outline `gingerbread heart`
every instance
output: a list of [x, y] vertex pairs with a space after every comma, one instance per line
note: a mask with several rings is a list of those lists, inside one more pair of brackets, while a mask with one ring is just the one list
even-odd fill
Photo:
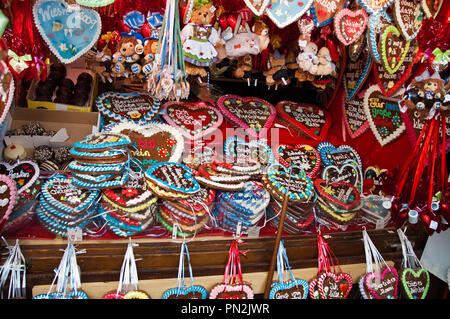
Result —
[[424, 15], [421, 5], [420, 0], [395, 0], [394, 7], [394, 18], [402, 33], [402, 34], [406, 40], [411, 40], [415, 38], [418, 34], [422, 26]]
[[425, 268], [413, 269], [409, 268], [405, 268], [400, 271], [400, 279], [401, 287], [406, 296], [410, 299], [425, 299], [429, 290], [430, 284], [430, 278], [429, 273]]
[[253, 97], [242, 97], [234, 95], [224, 95], [218, 99], [217, 104], [223, 115], [230, 121], [236, 124], [252, 136], [257, 138], [261, 138], [266, 136], [276, 117], [276, 111], [275, 107], [265, 100]]
[[167, 162], [159, 163], [150, 167], [145, 173], [145, 177], [151, 182], [166, 190], [180, 193], [189, 195], [194, 194], [200, 190], [200, 186], [197, 182], [192, 175], [192, 171], [185, 165], [177, 163]]
[[[274, 23], [279, 28], [283, 28], [298, 20], [311, 6], [314, 0], [292, 1], [284, 1], [270, 0], [267, 6], [265, 13]], [[244, 0], [248, 6], [248, 2], [252, 1], [256, 3], [258, 0]], [[259, 2], [264, 4], [264, 0], [259, 0]], [[251, 5], [249, 8], [252, 9]]]
[[159, 111], [160, 101], [148, 93], [143, 92], [125, 93], [112, 92], [106, 92], [98, 96], [96, 103], [99, 112], [110, 122], [131, 122], [137, 124], [145, 124], [151, 121], [154, 121]]
[[317, 27], [324, 26], [332, 22], [335, 15], [340, 10], [345, 7], [346, 1], [344, 0], [330, 0], [326, 1], [320, 0], [314, 0], [313, 4], [311, 7], [311, 12], [314, 21]]
[[0, 162], [0, 174], [6, 175], [15, 181], [18, 195], [20, 194], [28, 189], [33, 186], [35, 182], [39, 177], [40, 171], [38, 166], [34, 162], [30, 161], [21, 161], [12, 165], [5, 162]]
[[398, 275], [397, 270], [393, 267], [389, 266], [384, 268], [380, 274], [375, 272], [367, 273], [365, 277], [365, 284], [371, 295], [376, 299], [397, 299], [398, 279]]
[[177, 288], [173, 288], [166, 290], [163, 294], [162, 299], [206, 299], [208, 295], [207, 289], [202, 286], [196, 285], [193, 286]]
[[444, 2], [444, 0], [422, 0], [421, 3], [422, 7], [427, 18], [436, 18], [436, 17], [439, 12], [441, 7]]
[[345, 45], [349, 45], [359, 39], [363, 34], [367, 25], [368, 17], [365, 11], [361, 9], [355, 11], [345, 8], [337, 13], [334, 18], [334, 25], [337, 38]]
[[379, 167], [375, 166], [370, 166], [368, 167], [367, 167], [364, 173], [364, 179], [369, 180], [373, 180], [373, 185], [370, 190], [371, 195], [372, 194], [383, 194], [383, 189], [386, 185], [385, 186], [386, 177], [388, 173], [388, 169], [380, 169]]
[[323, 179], [314, 179], [314, 185], [318, 193], [318, 195], [331, 203], [335, 204], [339, 208], [344, 210], [349, 211], [353, 209], [359, 205], [360, 201], [360, 195], [357, 189], [352, 185], [348, 183], [344, 182], [327, 183], [327, 181]]
[[318, 278], [314, 278], [314, 279], [310, 281], [309, 286], [309, 295], [311, 299], [321, 299], [320, 290], [319, 292], [318, 285]]
[[317, 150], [321, 157], [322, 161], [324, 165], [332, 165], [341, 166], [347, 161], [351, 160], [356, 162], [361, 169], [362, 165], [362, 161], [358, 153], [355, 149], [348, 145], [341, 145], [337, 148], [332, 144], [328, 142], [322, 142], [317, 146]]
[[315, 105], [303, 103], [299, 103], [287, 101], [281, 101], [275, 106], [279, 114], [279, 119], [292, 128], [301, 134], [315, 140], [321, 140], [325, 138], [331, 123], [331, 119], [328, 113]]
[[352, 276], [346, 273], [341, 273], [337, 275], [331, 272], [323, 272], [319, 277], [317, 283], [320, 294], [322, 299], [346, 299], [352, 287]]
[[127, 122], [114, 125], [109, 128], [110, 132], [116, 133], [120, 133], [129, 137], [131, 141], [129, 152], [134, 159], [138, 160], [144, 169], [148, 169], [152, 165], [162, 162], [178, 162], [182, 155], [184, 147], [184, 141], [183, 137], [179, 131], [170, 125], [155, 123], [143, 126]]
[[190, 140], [196, 140], [201, 138], [207, 136], [217, 130], [222, 123], [223, 119], [222, 115], [218, 110], [211, 106], [210, 106], [203, 102], [193, 103], [186, 103], [172, 101], [165, 103], [162, 107], [163, 117], [169, 125], [178, 129], [184, 137]]
[[265, 166], [269, 166], [275, 162], [275, 158], [272, 150], [269, 145], [265, 142], [261, 140], [252, 140], [248, 142], [238, 137], [230, 137], [225, 141], [224, 146], [224, 152], [226, 156], [230, 156], [234, 158], [249, 158], [258, 161], [261, 165]]
[[[3, 91], [0, 95], [0, 124], [2, 124], [6, 117], [9, 111], [11, 105], [13, 101], [14, 97], [15, 88], [14, 81], [13, 77], [9, 71], [8, 73], [5, 69], [6, 74], [2, 76], [5, 83], [0, 83], [1, 89], [0, 87], [0, 92]], [[9, 84], [7, 81], [8, 77], [9, 79]]]
[[399, 99], [384, 96], [378, 86], [374, 85], [369, 87], [364, 96], [364, 110], [373, 134], [382, 147], [398, 138], [405, 132], [405, 124], [400, 110], [398, 104]]
[[269, 293], [269, 299], [307, 299], [309, 292], [309, 286], [308, 282], [302, 279], [297, 279], [295, 280], [291, 280], [287, 282], [279, 282], [273, 283], [271, 289]]
[[[350, 100], [354, 98], [358, 93], [361, 88], [365, 82], [372, 68], [373, 62], [372, 56], [366, 47], [365, 40], [362, 46], [361, 52], [356, 60], [349, 59], [346, 64], [343, 83], [347, 98]], [[350, 47], [347, 49], [350, 50]]]
[[1, 174], [0, 177], [0, 232], [11, 213], [14, 207], [16, 200], [17, 193], [16, 182], [12, 179], [6, 175]]
[[344, 96], [344, 100], [342, 104], [343, 112], [343, 117], [346, 129], [351, 138], [356, 138], [366, 132], [369, 127], [369, 123], [366, 116], [364, 109], [364, 99], [359, 97], [360, 96], [356, 95], [351, 99], [346, 99]]
[[383, 63], [386, 70], [389, 74], [393, 74], [401, 67], [408, 52], [409, 51], [410, 41], [405, 40], [401, 35], [400, 31], [393, 25], [389, 25], [382, 31], [380, 39], [381, 54]]
[[250, 286], [245, 283], [241, 284], [220, 284], [216, 285], [212, 288], [210, 292], [209, 299], [254, 299], [254, 293]]
[[385, 11], [381, 11], [376, 14], [370, 15], [368, 23], [368, 30], [367, 41], [373, 57], [376, 62], [381, 63], [381, 56], [378, 49], [379, 35], [383, 31], [385, 27], [389, 26], [393, 21], [393, 18], [388, 15]]
[[317, 172], [320, 168], [321, 160], [320, 156], [316, 149], [309, 145], [301, 144], [293, 146], [280, 144], [276, 146], [274, 150], [274, 154], [276, 158], [283, 166], [288, 167], [292, 165], [302, 168], [309, 177], [313, 177]]
[[329, 183], [344, 182], [348, 183], [358, 188], [362, 183], [361, 181], [362, 177], [357, 169], [355, 164], [347, 163], [339, 167], [333, 165], [327, 166], [323, 169], [322, 174], [322, 178]]
[[361, 4], [367, 12], [371, 14], [371, 15], [375, 15], [381, 12], [382, 12], [392, 4], [394, 0], [358, 0], [359, 4]]
[[244, 0], [244, 1], [247, 6], [255, 15], [259, 16], [263, 15], [270, 1], [271, 0]]

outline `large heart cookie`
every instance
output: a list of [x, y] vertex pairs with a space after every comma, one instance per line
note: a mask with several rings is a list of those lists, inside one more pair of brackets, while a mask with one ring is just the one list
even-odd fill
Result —
[[208, 295], [207, 289], [202, 286], [196, 285], [193, 286], [176, 288], [172, 288], [167, 290], [163, 293], [162, 299], [206, 299]]
[[401, 136], [405, 130], [405, 124], [400, 110], [398, 104], [399, 99], [392, 98], [384, 96], [378, 86], [373, 85], [365, 92], [364, 99], [364, 108], [366, 116], [369, 122], [369, 125], [374, 135], [382, 147]]
[[356, 95], [351, 99], [344, 99], [342, 104], [343, 112], [343, 118], [347, 131], [351, 138], [356, 138], [358, 137], [369, 129], [369, 123], [366, 116], [364, 109], [364, 99], [359, 97], [360, 96]]
[[314, 184], [319, 196], [332, 203], [342, 210], [350, 211], [359, 205], [360, 201], [360, 195], [358, 191], [354, 186], [350, 184], [345, 182], [341, 182], [329, 183], [322, 179], [315, 179]]
[[406, 40], [411, 40], [415, 38], [419, 32], [422, 26], [424, 15], [421, 5], [420, 0], [395, 0], [394, 7], [394, 18], [402, 33], [402, 34]]
[[[309, 9], [313, 2], [313, 0], [295, 1], [281, 1], [271, 0], [268, 4], [265, 12], [268, 17], [276, 24], [278, 28], [283, 28], [296, 21]], [[250, 0], [244, 0], [248, 4]], [[259, 0], [253, 0], [255, 3]], [[258, 2], [262, 2], [261, 0]]]
[[341, 273], [337, 275], [331, 272], [324, 272], [319, 276], [317, 284], [322, 299], [346, 299], [352, 287], [352, 276], [346, 273]]
[[302, 279], [298, 279], [294, 280], [291, 280], [287, 282], [277, 282], [273, 284], [269, 293], [269, 299], [307, 299], [309, 292], [309, 286], [308, 282]]
[[400, 271], [400, 279], [401, 287], [406, 296], [410, 299], [425, 299], [429, 290], [430, 284], [430, 278], [429, 273], [426, 269], [422, 268], [416, 269], [409, 268], [405, 268]]
[[136, 124], [146, 124], [151, 121], [155, 120], [159, 110], [160, 102], [159, 100], [148, 93], [144, 92], [123, 93], [111, 92], [106, 92], [102, 94], [97, 98], [96, 103], [98, 110], [105, 118], [111, 122], [132, 122]]
[[274, 154], [276, 158], [280, 163], [286, 167], [295, 166], [302, 168], [309, 177], [313, 177], [317, 172], [320, 168], [321, 160], [320, 156], [316, 149], [309, 145], [301, 144], [303, 145], [285, 145], [281, 144], [276, 146], [274, 150]]
[[363, 34], [367, 25], [368, 18], [366, 12], [362, 9], [360, 9], [355, 11], [346, 8], [342, 9], [335, 15], [334, 22], [335, 31], [338, 38], [344, 45], [349, 45], [359, 39]]
[[178, 192], [184, 194], [194, 194], [200, 190], [200, 186], [194, 178], [193, 178], [191, 170], [186, 166], [182, 164], [168, 162], [159, 163], [150, 167], [145, 173], [145, 177], [151, 182], [166, 190], [171, 191]]
[[16, 202], [17, 190], [15, 181], [6, 175], [1, 174], [0, 177], [0, 233], [3, 226], [10, 215]]
[[327, 166], [323, 169], [322, 174], [322, 179], [326, 180], [328, 183], [343, 182], [349, 183], [359, 189], [362, 184], [362, 177], [357, 167], [357, 164], [349, 162], [339, 167], [333, 165]]
[[218, 107], [226, 118], [239, 126], [252, 136], [257, 138], [261, 138], [266, 136], [276, 117], [276, 111], [275, 107], [265, 100], [253, 97], [241, 97], [234, 95], [224, 95], [219, 98], [217, 102]]
[[328, 142], [322, 142], [317, 146], [317, 150], [321, 157], [322, 161], [324, 165], [331, 165], [342, 166], [346, 162], [350, 160], [354, 161], [358, 164], [361, 169], [362, 165], [362, 161], [358, 153], [355, 149], [348, 145], [341, 145], [337, 148], [332, 144]]
[[252, 140], [248, 142], [238, 137], [230, 137], [225, 141], [224, 146], [224, 152], [226, 156], [230, 156], [234, 158], [249, 158], [258, 161], [261, 165], [266, 166], [273, 164], [275, 160], [273, 152], [269, 145], [265, 142], [261, 140]]
[[109, 132], [118, 133], [128, 136], [131, 140], [131, 144], [129, 148], [129, 151], [133, 159], [137, 159], [144, 169], [148, 169], [152, 165], [162, 162], [178, 162], [181, 158], [184, 147], [184, 141], [183, 137], [179, 131], [170, 125], [155, 123], [144, 125], [139, 125], [129, 122], [121, 123], [111, 127]]
[[210, 134], [215, 132], [222, 123], [223, 119], [222, 115], [218, 110], [211, 106], [210, 106], [203, 102], [193, 103], [186, 103], [171, 101], [164, 104], [162, 107], [163, 116], [165, 120], [169, 125], [178, 129], [184, 137], [190, 140], [196, 140], [209, 135]]
[[17, 193], [20, 194], [28, 189], [33, 186], [35, 182], [39, 177], [40, 171], [38, 166], [34, 162], [30, 161], [21, 161], [20, 163], [16, 163], [12, 165], [5, 162], [0, 162], [0, 174], [7, 175], [16, 182]]
[[361, 4], [367, 12], [371, 14], [371, 15], [375, 15], [381, 12], [382, 12], [392, 4], [394, 0], [358, 0], [359, 4]]
[[33, 7], [33, 12], [34, 22], [40, 34], [47, 44], [50, 49], [62, 63], [70, 63], [76, 60], [89, 51], [92, 46], [96, 43], [101, 31], [101, 19], [99, 14], [93, 10], [75, 5], [70, 5], [62, 0], [37, 0]]
[[384, 268], [380, 274], [375, 272], [368, 273], [365, 277], [365, 284], [371, 295], [376, 299], [397, 299], [398, 279], [398, 275], [397, 270], [393, 267], [388, 266]]
[[280, 120], [301, 134], [315, 140], [320, 140], [325, 138], [331, 123], [331, 119], [327, 112], [316, 106], [311, 104], [291, 102], [289, 101], [281, 101], [276, 106]]
[[212, 288], [210, 292], [209, 299], [254, 299], [254, 293], [250, 286], [245, 283], [240, 284], [220, 284], [216, 285]]
[[346, 0], [315, 0], [311, 8], [311, 12], [313, 16], [313, 19], [316, 25], [316, 26], [320, 27], [328, 24], [332, 22], [335, 15], [340, 10], [346, 5]]
[[385, 27], [389, 26], [393, 21], [392, 17], [390, 17], [385, 11], [381, 11], [376, 14], [369, 16], [367, 41], [373, 57], [376, 62], [381, 62], [381, 56], [378, 49], [379, 35], [383, 31]]
[[[373, 62], [372, 56], [367, 49], [364, 41], [363, 41], [361, 52], [356, 60], [349, 59], [346, 64], [343, 82], [344, 88], [348, 99], [353, 99], [358, 93], [360, 89], [365, 82], [372, 68]], [[350, 54], [350, 45], [348, 50]]]
[[389, 25], [383, 30], [381, 34], [380, 43], [382, 59], [385, 68], [389, 74], [393, 74], [401, 67], [408, 52], [409, 51], [410, 41], [405, 40], [401, 35], [400, 31], [393, 25]]

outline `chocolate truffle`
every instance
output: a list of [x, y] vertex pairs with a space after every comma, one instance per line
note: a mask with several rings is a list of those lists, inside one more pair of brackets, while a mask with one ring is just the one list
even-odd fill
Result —
[[70, 156], [69, 152], [71, 148], [69, 147], [59, 147], [61, 148], [57, 148], [54, 152], [54, 159], [58, 164], [62, 164], [72, 159], [71, 154]]
[[33, 121], [28, 123], [23, 126], [23, 129], [26, 135], [36, 135], [41, 136], [44, 134], [45, 130], [39, 122]]
[[46, 145], [42, 145], [37, 147], [36, 147], [34, 151], [33, 158], [36, 162], [41, 163], [47, 160], [49, 160], [53, 158], [54, 154], [54, 152], [50, 146]]

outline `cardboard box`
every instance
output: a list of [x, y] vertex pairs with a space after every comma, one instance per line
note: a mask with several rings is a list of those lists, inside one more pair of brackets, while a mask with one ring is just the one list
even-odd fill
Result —
[[[66, 78], [70, 78], [76, 85], [77, 76], [83, 72], [91, 74], [93, 78], [93, 82], [91, 86], [91, 90], [89, 99], [86, 104], [86, 106], [79, 106], [43, 101], [35, 101], [35, 91], [38, 84], [38, 81], [33, 80], [28, 91], [27, 96], [27, 100], [28, 108], [40, 109], [59, 110], [68, 110], [86, 112], [91, 112], [93, 108], [98, 92], [98, 83], [96, 75], [92, 71], [84, 69], [67, 68], [67, 73]], [[55, 91], [52, 100], [54, 99], [56, 94], [56, 89]]]
[[8, 130], [19, 128], [32, 121], [38, 121], [47, 130], [59, 131], [60, 138], [47, 136], [30, 136], [26, 135], [14, 136], [5, 136], [4, 139], [6, 146], [15, 143], [23, 145], [27, 152], [27, 154], [31, 154], [34, 148], [40, 145], [48, 145], [52, 147], [72, 146], [75, 142], [83, 139], [87, 135], [98, 131], [100, 117], [98, 112], [82, 112], [38, 109], [20, 108], [16, 107], [11, 115], [12, 119], [10, 126]]

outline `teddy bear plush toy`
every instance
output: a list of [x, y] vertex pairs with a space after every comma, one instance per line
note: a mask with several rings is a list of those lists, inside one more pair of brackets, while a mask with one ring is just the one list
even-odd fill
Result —
[[112, 75], [115, 77], [120, 77], [124, 76], [127, 77], [131, 74], [139, 74], [141, 70], [141, 66], [139, 62], [140, 58], [140, 55], [143, 51], [143, 47], [140, 41], [135, 37], [122, 37], [118, 43], [116, 52], [113, 56], [113, 61], [114, 65]]
[[212, 22], [215, 16], [215, 8], [212, 3], [207, 0], [198, 0], [193, 4], [193, 8], [190, 14], [189, 23], [183, 27], [180, 34], [183, 45], [183, 52], [186, 63], [185, 67], [187, 75], [205, 77], [207, 74], [204, 68], [209, 66], [217, 60], [217, 54], [216, 45], [219, 45], [219, 35], [216, 29], [212, 26]]
[[299, 66], [299, 70], [301, 71], [308, 72], [313, 75], [317, 73], [319, 63], [319, 59], [317, 55], [318, 49], [317, 45], [313, 42], [309, 42], [303, 47], [302, 47], [300, 52], [296, 59]]
[[252, 60], [252, 56], [249, 54], [239, 58], [238, 59], [235, 71], [234, 69], [232, 73], [232, 74], [234, 78], [239, 78], [246, 79], [248, 83], [250, 83], [253, 67]]
[[266, 77], [266, 84], [269, 88], [275, 85], [275, 89], [280, 85], [286, 85], [290, 83], [289, 75], [289, 71], [286, 66], [286, 56], [278, 51], [273, 52], [269, 57], [270, 68], [262, 74]]
[[96, 54], [95, 59], [97, 63], [94, 71], [102, 78], [103, 82], [107, 80], [111, 82], [112, 82], [112, 80], [111, 75], [113, 66], [112, 57], [112, 52], [108, 45], [105, 45], [103, 49]]
[[324, 46], [324, 47], [320, 48], [320, 49], [317, 55], [318, 59], [318, 64], [316, 74], [314, 75], [323, 76], [331, 75], [333, 72], [333, 65], [331, 61], [331, 56], [328, 48]]

